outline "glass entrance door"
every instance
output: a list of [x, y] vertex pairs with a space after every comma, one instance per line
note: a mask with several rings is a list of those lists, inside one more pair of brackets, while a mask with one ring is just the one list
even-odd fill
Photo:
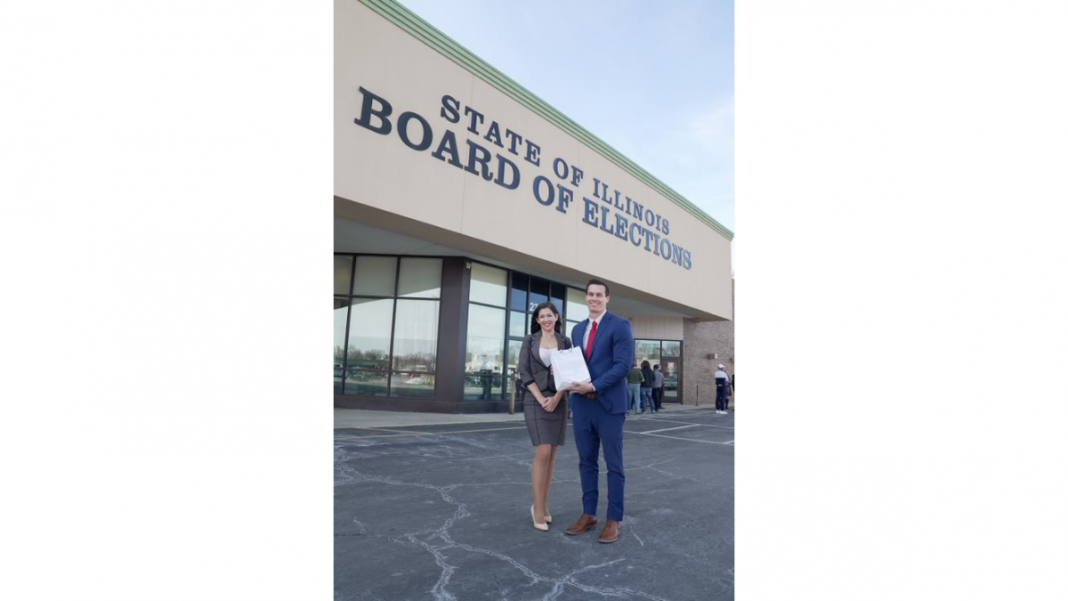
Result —
[[677, 357], [665, 357], [661, 359], [661, 369], [664, 374], [664, 388], [662, 402], [667, 402], [682, 403], [679, 388], [681, 380], [680, 368], [681, 360]]

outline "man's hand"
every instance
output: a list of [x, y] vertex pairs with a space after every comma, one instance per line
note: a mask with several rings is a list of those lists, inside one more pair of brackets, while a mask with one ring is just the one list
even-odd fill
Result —
[[570, 388], [571, 391], [581, 394], [588, 394], [596, 391], [596, 390], [591, 383], [579, 383], [577, 384], [572, 384]]

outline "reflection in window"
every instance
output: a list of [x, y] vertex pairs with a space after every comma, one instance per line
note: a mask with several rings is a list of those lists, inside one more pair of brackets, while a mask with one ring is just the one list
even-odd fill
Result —
[[334, 294], [338, 295], [348, 295], [350, 288], [353, 257], [349, 256], [338, 256], [334, 255]]
[[677, 402], [679, 397], [678, 384], [678, 367], [676, 361], [668, 361], [661, 364], [661, 368], [664, 374], [664, 400], [669, 400], [672, 402]]
[[424, 372], [435, 372], [436, 362], [439, 302], [398, 299], [394, 339], [393, 369], [399, 369]]
[[434, 389], [435, 377], [433, 374], [421, 373], [408, 373], [398, 372], [392, 374], [391, 383], [391, 391], [390, 396], [396, 397], [429, 398], [434, 396]]
[[662, 343], [662, 355], [669, 357], [677, 357], [681, 356], [681, 341], [664, 340]]
[[509, 334], [511, 336], [523, 338], [529, 333], [529, 327], [528, 314], [512, 311], [510, 317]]
[[470, 301], [502, 307], [506, 305], [507, 293], [507, 271], [491, 267], [478, 263], [473, 263], [471, 271], [471, 281], [469, 297]]
[[586, 301], [586, 295], [583, 290], [572, 288], [567, 288], [567, 309], [566, 316], [567, 320], [577, 322], [585, 320], [589, 317], [589, 310]]
[[566, 294], [566, 287], [561, 284], [553, 283], [552, 286], [552, 293], [550, 299], [556, 307], [561, 316], [561, 320], [564, 317], [565, 307], [564, 299]]
[[532, 277], [530, 284], [530, 296], [528, 304], [528, 310], [531, 311], [540, 303], [548, 301], [549, 297], [549, 290], [550, 286], [548, 281], [537, 277]]
[[469, 373], [465, 375], [464, 392], [464, 400], [504, 400], [504, 390], [502, 386], [502, 377], [483, 374], [475, 374]]
[[377, 396], [383, 397], [387, 395], [387, 372], [348, 369], [346, 374], [345, 385], [345, 395], [352, 395]]
[[503, 366], [503, 360], [505, 317], [505, 311], [477, 305], [469, 305], [469, 310], [465, 369], [466, 373], [491, 373], [500, 374]]
[[370, 299], [354, 298], [352, 302], [348, 346], [348, 365], [373, 369], [383, 369], [387, 366], [390, 350], [390, 334], [392, 323], [393, 299]]
[[466, 361], [465, 366], [464, 399], [501, 399], [504, 340], [505, 311], [477, 305], [469, 305]]
[[345, 331], [348, 314], [348, 300], [343, 298], [334, 298], [334, 390], [335, 394], [342, 394], [342, 385], [345, 343]]
[[511, 296], [510, 307], [515, 310], [520, 311], [528, 311], [527, 298], [527, 291], [529, 280], [528, 275], [512, 272]]
[[518, 359], [522, 343], [522, 341], [514, 340], [508, 340], [508, 365], [510, 369], [509, 375], [513, 375], [517, 369]]
[[356, 260], [355, 277], [353, 295], [379, 296], [393, 296], [396, 273], [396, 257], [359, 256]]
[[573, 329], [577, 326], [579, 322], [566, 321], [565, 326], [565, 332], [564, 332], [566, 336], [571, 337]]
[[440, 292], [442, 269], [442, 260], [426, 258], [401, 258], [400, 275], [398, 287], [398, 296], [410, 298], [440, 298]]
[[635, 340], [635, 357], [639, 364], [643, 361], [648, 360], [651, 366], [659, 362], [660, 358], [660, 340]]

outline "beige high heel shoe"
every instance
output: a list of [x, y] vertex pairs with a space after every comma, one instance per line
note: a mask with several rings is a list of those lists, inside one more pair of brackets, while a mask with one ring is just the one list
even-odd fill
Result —
[[552, 522], [552, 518], [551, 514], [546, 514], [545, 517], [545, 522], [551, 524]]
[[535, 528], [544, 531], [548, 531], [549, 529], [547, 523], [541, 523], [539, 524], [536, 520], [534, 511], [534, 507], [532, 504], [531, 509], [531, 514], [533, 522]]

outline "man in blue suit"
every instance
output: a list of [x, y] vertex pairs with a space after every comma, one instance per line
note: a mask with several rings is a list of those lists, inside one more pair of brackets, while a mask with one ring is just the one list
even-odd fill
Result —
[[586, 287], [586, 298], [590, 316], [572, 329], [572, 343], [583, 350], [592, 382], [571, 386], [571, 407], [575, 441], [580, 460], [580, 476], [583, 494], [583, 516], [565, 532], [569, 535], [581, 534], [597, 525], [599, 462], [599, 449], [603, 446], [608, 472], [608, 508], [605, 526], [599, 537], [600, 543], [610, 543], [618, 540], [624, 509], [624, 475], [622, 449], [623, 425], [631, 402], [626, 378], [634, 358], [634, 338], [630, 322], [606, 311], [610, 289], [605, 282], [591, 278]]

